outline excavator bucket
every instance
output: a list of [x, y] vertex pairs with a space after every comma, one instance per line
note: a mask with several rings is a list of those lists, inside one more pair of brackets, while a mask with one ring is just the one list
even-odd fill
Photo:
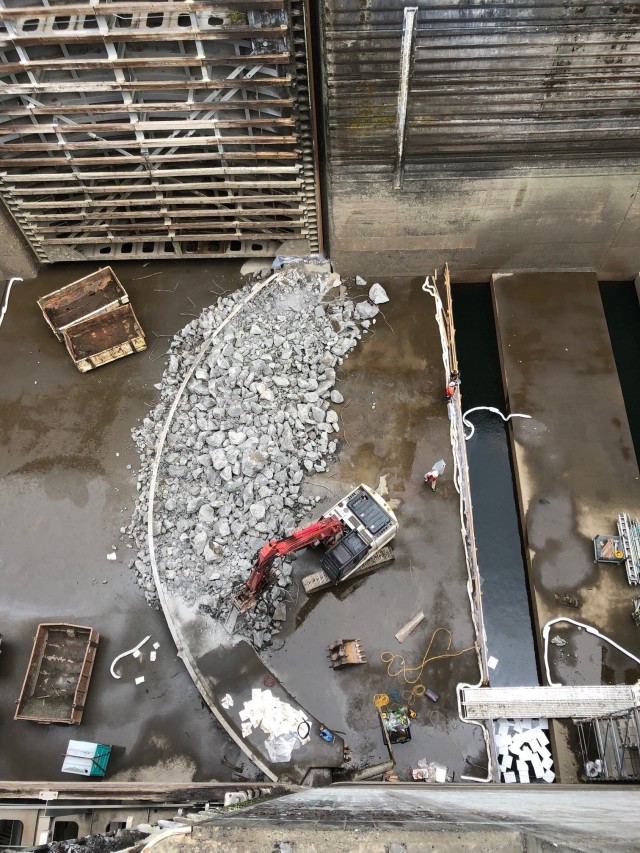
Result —
[[331, 666], [335, 669], [350, 665], [365, 664], [367, 663], [361, 644], [360, 639], [341, 639], [332, 644], [328, 649]]

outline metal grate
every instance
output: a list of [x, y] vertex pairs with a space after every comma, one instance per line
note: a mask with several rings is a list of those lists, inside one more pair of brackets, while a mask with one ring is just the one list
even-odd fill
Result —
[[151, 0], [147, 2], [0, 0], [0, 158], [0, 194], [41, 260], [82, 260], [88, 258], [210, 257], [272, 254], [283, 240], [302, 239], [313, 252], [319, 248], [315, 150], [311, 126], [303, 0], [228, 0], [222, 3], [193, 0]]

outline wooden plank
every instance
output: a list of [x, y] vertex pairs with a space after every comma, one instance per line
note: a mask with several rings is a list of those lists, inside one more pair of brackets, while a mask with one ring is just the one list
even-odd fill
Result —
[[[139, 173], [133, 172], [119, 172], [114, 170], [101, 172], [49, 173], [14, 174], [6, 176], [8, 185], [22, 184], [55, 183], [108, 180], [112, 180], [120, 178], [134, 180], [144, 176]], [[150, 170], [153, 177], [185, 177], [196, 175], [224, 176], [229, 175], [282, 174], [297, 174], [300, 170], [299, 165], [293, 166], [280, 165], [276, 166], [216, 167], [189, 169], [176, 169]]]
[[[289, 238], [295, 234], [305, 234], [305, 230], [289, 229], [284, 222], [280, 231], [274, 232], [248, 233], [244, 231], [233, 234], [216, 233], [213, 229], [202, 233], [186, 234], [171, 233], [166, 239], [175, 242], [182, 242], [203, 241], [207, 242], [242, 241], [264, 241], [269, 239], [278, 240]], [[152, 242], [157, 239], [157, 235], [148, 235], [142, 236], [132, 236], [128, 235], [119, 239], [101, 240], [97, 237], [78, 237], [66, 239], [58, 238], [42, 238], [40, 242], [43, 246], [52, 245], [74, 245], [89, 244], [94, 245], [99, 242], [108, 242], [112, 244], [130, 243], [134, 244], [148, 242]]]
[[[235, 137], [219, 136], [199, 136], [159, 139], [145, 138], [144, 146], [148, 148], [159, 148], [242, 145], [259, 148], [263, 146], [292, 145], [299, 142], [299, 137], [294, 135], [282, 136], [278, 135], [242, 136]], [[8, 143], [0, 145], [0, 152], [8, 151], [29, 152], [33, 153], [45, 151], [105, 150], [106, 139], [77, 142], [66, 139], [63, 147], [60, 143], [43, 143], [35, 141], [31, 143]], [[119, 140], [113, 140], [113, 147], [120, 149], [130, 149], [136, 151], [140, 149], [142, 143], [138, 140], [125, 141]], [[137, 125], [132, 124], [128, 126], [133, 131]], [[236, 152], [249, 155], [254, 152]], [[228, 156], [237, 156], [232, 152], [228, 152]]]
[[121, 102], [111, 104], [86, 102], [82, 104], [55, 104], [32, 106], [2, 104], [2, 116], [25, 116], [58, 114], [62, 115], [89, 114], [94, 115], [113, 112], [132, 113], [138, 115], [150, 112], [183, 112], [192, 113], [199, 110], [208, 112], [224, 110], [237, 107], [242, 108], [292, 107], [293, 99], [284, 97], [280, 98], [248, 99], [244, 100], [227, 100], [223, 102], [199, 102], [187, 103], [186, 101], [156, 102], [143, 103], [137, 102], [133, 105], [128, 105]]
[[[30, 203], [30, 209], [58, 209], [71, 208], [75, 211], [80, 210], [102, 210], [120, 207], [128, 207], [132, 205], [153, 207], [156, 212], [173, 211], [182, 209], [175, 206], [194, 204], [198, 197], [190, 196], [166, 197], [160, 200], [155, 195], [151, 198], [141, 199], [129, 199], [125, 198], [105, 200], [84, 198], [81, 196], [77, 198], [52, 201], [35, 201]], [[223, 205], [245, 203], [263, 203], [268, 207], [276, 203], [296, 204], [302, 200], [302, 194], [294, 192], [284, 194], [242, 195], [215, 197], [206, 196], [206, 203], [212, 209], [211, 205]], [[301, 206], [300, 210], [306, 209]]]
[[[40, 235], [60, 234], [67, 234], [71, 231], [81, 231], [85, 234], [91, 234], [97, 232], [108, 238], [112, 234], [122, 232], [126, 236], [137, 228], [144, 229], [147, 233], [158, 232], [165, 233], [169, 230], [179, 229], [181, 233], [185, 233], [188, 229], [202, 229], [210, 222], [210, 218], [206, 210], [192, 219], [205, 220], [192, 222], [186, 221], [173, 222], [169, 221], [163, 221], [156, 223], [146, 221], [138, 226], [135, 222], [135, 215], [124, 215], [134, 221], [123, 225], [110, 222], [94, 224], [82, 221], [74, 225], [69, 224], [61, 225], [42, 225], [37, 229]], [[233, 233], [229, 235], [233, 239], [241, 228], [282, 228], [301, 227], [306, 224], [304, 219], [293, 219], [269, 221], [252, 221], [248, 218], [212, 224], [211, 228], [216, 228], [218, 233], [226, 233], [220, 229], [233, 229]], [[235, 215], [242, 212], [236, 210]], [[171, 220], [168, 215], [166, 219]]]
[[50, 93], [77, 93], [80, 86], [83, 92], [158, 91], [164, 92], [169, 91], [196, 90], [211, 91], [217, 89], [254, 89], [260, 86], [272, 88], [277, 86], [290, 87], [292, 81], [289, 75], [275, 77], [253, 77], [249, 79], [231, 79], [225, 78], [217, 80], [185, 79], [158, 81], [91, 81], [87, 80], [62, 82], [54, 81], [19, 84], [9, 83], [0, 83], [0, 94], [19, 94]]
[[[156, 208], [158, 203], [155, 199], [154, 210], [126, 210], [118, 211], [118, 218], [152, 219], [175, 218], [204, 218], [211, 219], [242, 216], [271, 216], [275, 215], [284, 216], [304, 212], [305, 208], [298, 206], [275, 208], [271, 207], [261, 208], [247, 208], [235, 207], [225, 210], [210, 209], [206, 204], [202, 208], [182, 210], [168, 210], [164, 208]], [[102, 220], [111, 213], [107, 210], [91, 213], [87, 209], [77, 210], [77, 207], [67, 213], [55, 213], [30, 215], [30, 221], [49, 222], [61, 221], [70, 222], [76, 220], [83, 223], [93, 219]], [[191, 198], [192, 203], [196, 200]]]
[[[141, 174], [137, 179], [132, 175], [132, 181], [139, 180], [145, 180], [144, 185], [124, 182], [110, 185], [73, 187], [65, 186], [48, 186], [44, 188], [21, 187], [17, 196], [68, 194], [72, 192], [81, 192], [90, 195], [106, 195], [110, 193], [167, 192], [200, 189], [212, 191], [219, 189], [221, 185], [208, 182], [163, 182], [156, 177], [150, 181], [147, 175]], [[283, 189], [288, 188], [297, 189], [302, 186], [302, 180], [298, 179], [287, 181], [225, 181], [224, 189]]]
[[[227, 129], [241, 127], [258, 127], [291, 126], [295, 124], [295, 119], [274, 117], [270, 119], [251, 119], [219, 120], [214, 118], [207, 120], [161, 120], [153, 121], [145, 120], [122, 123], [75, 123], [70, 125], [54, 123], [0, 126], [0, 135], [19, 135], [24, 136], [58, 132], [63, 135], [78, 133], [124, 132], [143, 131], [164, 131], [208, 129]], [[157, 145], [166, 140], [148, 139], [147, 143]], [[244, 144], [250, 144], [253, 138], [243, 137]], [[218, 141], [225, 141], [222, 136]], [[198, 140], [196, 135], [192, 140]]]
[[71, 160], [66, 157], [44, 157], [0, 158], [3, 170], [22, 169], [27, 166], [32, 167], [62, 166], [78, 169], [88, 165], [108, 166], [115, 165], [143, 165], [147, 163], [180, 162], [193, 162], [195, 156], [200, 162], [215, 161], [230, 161], [245, 160], [249, 161], [298, 160], [296, 152], [274, 152], [222, 153], [190, 153], [166, 155], [148, 155], [119, 156], [107, 155], [100, 157], [77, 157]]
[[0, 70], [1, 74], [17, 73], [29, 70], [77, 70], [123, 68], [192, 67], [209, 67], [222, 66], [237, 67], [243, 65], [276, 65], [288, 64], [290, 57], [289, 52], [268, 54], [251, 54], [236, 56], [217, 57], [169, 56], [158, 54], [151, 54], [146, 58], [126, 58], [111, 59], [107, 58], [81, 59], [72, 58], [27, 60], [20, 62], [2, 64]]
[[199, 29], [194, 32], [178, 26], [143, 29], [111, 29], [103, 35], [97, 30], [46, 30], [40, 33], [33, 33], [5, 36], [0, 40], [0, 47], [44, 45], [45, 44], [58, 44], [62, 39], [68, 45], [102, 42], [103, 38], [115, 43], [128, 42], [132, 43], [170, 41], [183, 41], [190, 36], [190, 40], [236, 42], [240, 40], [251, 39], [286, 38], [288, 26], [284, 25], [259, 27], [227, 26], [214, 29]]
[[159, 803], [223, 802], [225, 792], [230, 791], [264, 788], [274, 793], [292, 792], [301, 789], [297, 786], [287, 785], [265, 781], [259, 783], [253, 782], [243, 782], [161, 783], [102, 781], [95, 783], [88, 778], [77, 782], [51, 781], [0, 781], [0, 799], [29, 800], [42, 803], [41, 792], [54, 790], [61, 801], [80, 800], [84, 802], [100, 802], [137, 801]]
[[205, 0], [154, 0], [136, 0], [135, 4], [120, 2], [73, 3], [69, 4], [52, 2], [47, 6], [25, 6], [13, 8], [3, 8], [0, 12], [0, 20], [4, 19], [41, 18], [64, 15], [96, 15], [108, 17], [112, 15], [125, 15], [135, 13], [161, 12], [165, 14], [200, 12], [212, 14], [237, 10], [275, 10], [284, 8], [284, 0], [225, 0], [225, 2], [205, 2]]

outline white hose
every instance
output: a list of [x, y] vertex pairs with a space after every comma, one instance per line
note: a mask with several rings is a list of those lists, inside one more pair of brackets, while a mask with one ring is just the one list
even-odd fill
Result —
[[489, 411], [498, 415], [506, 422], [515, 417], [531, 419], [531, 416], [526, 414], [514, 413], [506, 416], [496, 408], [489, 406], [478, 406], [469, 409], [462, 415], [463, 424], [471, 430], [470, 434], [465, 434], [465, 440], [469, 440], [473, 435], [475, 431], [475, 427], [471, 422], [467, 420], [467, 416], [471, 413], [477, 411]]
[[122, 675], [119, 675], [114, 672], [114, 668], [119, 661], [125, 657], [130, 655], [139, 650], [150, 638], [150, 634], [134, 647], [129, 650], [124, 652], [116, 657], [112, 662], [110, 669], [110, 673], [114, 679], [120, 679]]
[[549, 648], [549, 635], [551, 626], [560, 622], [573, 624], [596, 636], [603, 641], [611, 645], [640, 665], [640, 658], [639, 658], [591, 626], [567, 617], [558, 617], [547, 622], [542, 629], [542, 636], [544, 640], [544, 660], [547, 679], [549, 686], [563, 686], [562, 684], [553, 682], [550, 673], [548, 654]]
[[0, 306], [0, 326], [1, 326], [8, 307], [9, 296], [12, 286], [14, 282], [23, 282], [24, 278], [14, 277], [9, 280], [9, 281], [5, 288], [4, 297]]

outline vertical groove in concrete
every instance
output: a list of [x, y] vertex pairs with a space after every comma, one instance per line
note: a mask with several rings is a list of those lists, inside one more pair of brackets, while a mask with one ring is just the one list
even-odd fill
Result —
[[318, 250], [318, 212], [306, 61], [306, 35], [300, 0], [234, 0], [229, 8], [200, 0], [150, 0], [134, 3], [80, 0], [70, 3], [42, 0], [0, 0], [0, 48], [2, 92], [0, 139], [3, 161], [0, 194], [40, 260], [203, 257], [271, 255], [283, 241], [300, 240], [312, 251]]

